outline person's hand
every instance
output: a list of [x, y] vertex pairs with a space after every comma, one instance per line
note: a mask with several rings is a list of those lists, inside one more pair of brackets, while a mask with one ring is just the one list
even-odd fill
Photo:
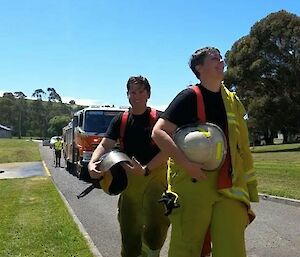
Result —
[[107, 171], [102, 171], [97, 169], [98, 165], [102, 162], [101, 161], [98, 161], [94, 162], [90, 162], [88, 165], [89, 175], [90, 173], [91, 178], [95, 179], [99, 179], [105, 175], [103, 174]]
[[188, 174], [189, 175], [190, 175], [192, 179], [196, 181], [206, 179], [206, 177], [207, 177], [205, 173], [202, 169], [203, 165], [198, 163], [187, 160], [187, 161], [183, 163], [183, 167]]
[[130, 172], [134, 174], [135, 175], [140, 176], [144, 176], [145, 172], [145, 171], [143, 167], [138, 161], [135, 157], [132, 157], [132, 161], [131, 164], [125, 163], [126, 162], [121, 163], [122, 167], [124, 168], [126, 172]]

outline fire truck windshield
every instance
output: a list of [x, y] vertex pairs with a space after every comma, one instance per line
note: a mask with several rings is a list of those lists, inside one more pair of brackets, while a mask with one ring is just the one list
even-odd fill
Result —
[[110, 123], [110, 122], [117, 113], [115, 112], [107, 111], [91, 110], [90, 110], [85, 112], [84, 129], [87, 132], [93, 132], [98, 134], [101, 133], [105, 133]]

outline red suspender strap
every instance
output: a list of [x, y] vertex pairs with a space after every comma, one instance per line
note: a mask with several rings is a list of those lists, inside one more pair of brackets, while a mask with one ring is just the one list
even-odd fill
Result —
[[[228, 145], [227, 149], [227, 153], [223, 164], [220, 169], [218, 180], [218, 185], [217, 183], [218, 189], [220, 189], [228, 188], [232, 187], [232, 181], [230, 171], [231, 173], [231, 166], [230, 149]], [[227, 142], [229, 142], [228, 126], [227, 124], [225, 134]]]
[[[190, 88], [195, 92], [197, 99], [197, 112], [198, 120], [203, 123], [206, 122], [206, 118], [205, 107], [201, 90], [200, 89], [197, 85], [195, 85]], [[211, 236], [209, 230], [209, 228], [206, 233], [202, 248], [201, 255], [201, 257], [210, 255], [211, 251]]]
[[124, 141], [125, 129], [126, 127], [129, 114], [128, 110], [127, 112], [126, 110], [125, 113], [124, 111], [121, 118], [120, 131], [120, 139], [119, 137], [120, 145], [120, 149], [123, 150], [124, 148]]
[[[219, 173], [218, 184], [218, 189], [228, 188], [232, 187], [232, 181], [229, 173], [231, 166], [230, 154], [230, 150], [228, 147], [228, 151], [224, 162], [220, 169]], [[197, 97], [197, 103], [198, 119], [202, 122], [206, 122], [205, 106], [204, 103], [202, 94], [200, 88], [196, 85], [195, 85], [191, 87], [195, 93]], [[227, 142], [229, 142], [228, 137], [228, 127], [226, 127], [225, 135], [226, 135]]]
[[202, 94], [200, 88], [196, 85], [195, 85], [191, 87], [195, 93], [197, 98], [197, 110], [198, 118], [200, 121], [201, 122], [206, 122], [205, 106], [204, 103]]
[[150, 124], [151, 130], [155, 124], [157, 120], [157, 110], [153, 108], [151, 108], [150, 115]]
[[[150, 119], [149, 123], [151, 131], [152, 131], [152, 129], [154, 126], [157, 120], [157, 110], [153, 108], [151, 108], [150, 115], [149, 119]], [[151, 138], [151, 143], [150, 143], [152, 146], [156, 144], [155, 143]]]

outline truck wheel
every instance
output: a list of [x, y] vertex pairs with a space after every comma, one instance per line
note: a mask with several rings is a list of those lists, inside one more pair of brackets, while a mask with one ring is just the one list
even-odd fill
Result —
[[88, 168], [84, 165], [77, 164], [77, 173], [80, 180], [82, 180], [89, 181], [91, 178], [88, 171]]
[[80, 179], [84, 179], [82, 177], [81, 166], [78, 161], [76, 164], [76, 171], [77, 177]]
[[65, 166], [67, 171], [71, 171], [72, 167], [72, 165], [67, 159], [66, 162]]

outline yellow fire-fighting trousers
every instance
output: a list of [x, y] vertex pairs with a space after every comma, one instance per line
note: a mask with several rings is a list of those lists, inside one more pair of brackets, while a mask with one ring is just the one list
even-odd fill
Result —
[[[155, 256], [159, 256], [160, 250], [164, 243], [169, 225], [169, 219], [164, 214], [164, 210], [163, 205], [158, 202], [163, 192], [166, 188], [166, 165], [165, 165], [156, 170], [153, 170], [149, 176], [145, 177], [128, 174], [128, 185], [125, 191], [120, 196], [118, 205], [119, 207], [118, 220], [119, 220], [122, 239], [122, 249], [121, 253], [122, 257]], [[142, 251], [142, 245], [146, 245], [143, 249], [147, 248], [148, 253]]]
[[225, 197], [217, 192], [217, 185], [218, 171], [211, 172], [207, 172], [207, 178], [193, 183], [191, 177], [174, 164], [172, 164], [169, 170], [169, 176], [170, 190], [178, 195], [179, 208], [174, 209], [169, 217], [172, 225], [172, 231], [168, 257], [199, 257], [201, 252], [202, 246], [209, 225], [212, 239], [212, 251], [213, 257], [246, 257], [244, 237], [244, 232], [248, 222], [248, 217], [246, 205], [239, 201]]

